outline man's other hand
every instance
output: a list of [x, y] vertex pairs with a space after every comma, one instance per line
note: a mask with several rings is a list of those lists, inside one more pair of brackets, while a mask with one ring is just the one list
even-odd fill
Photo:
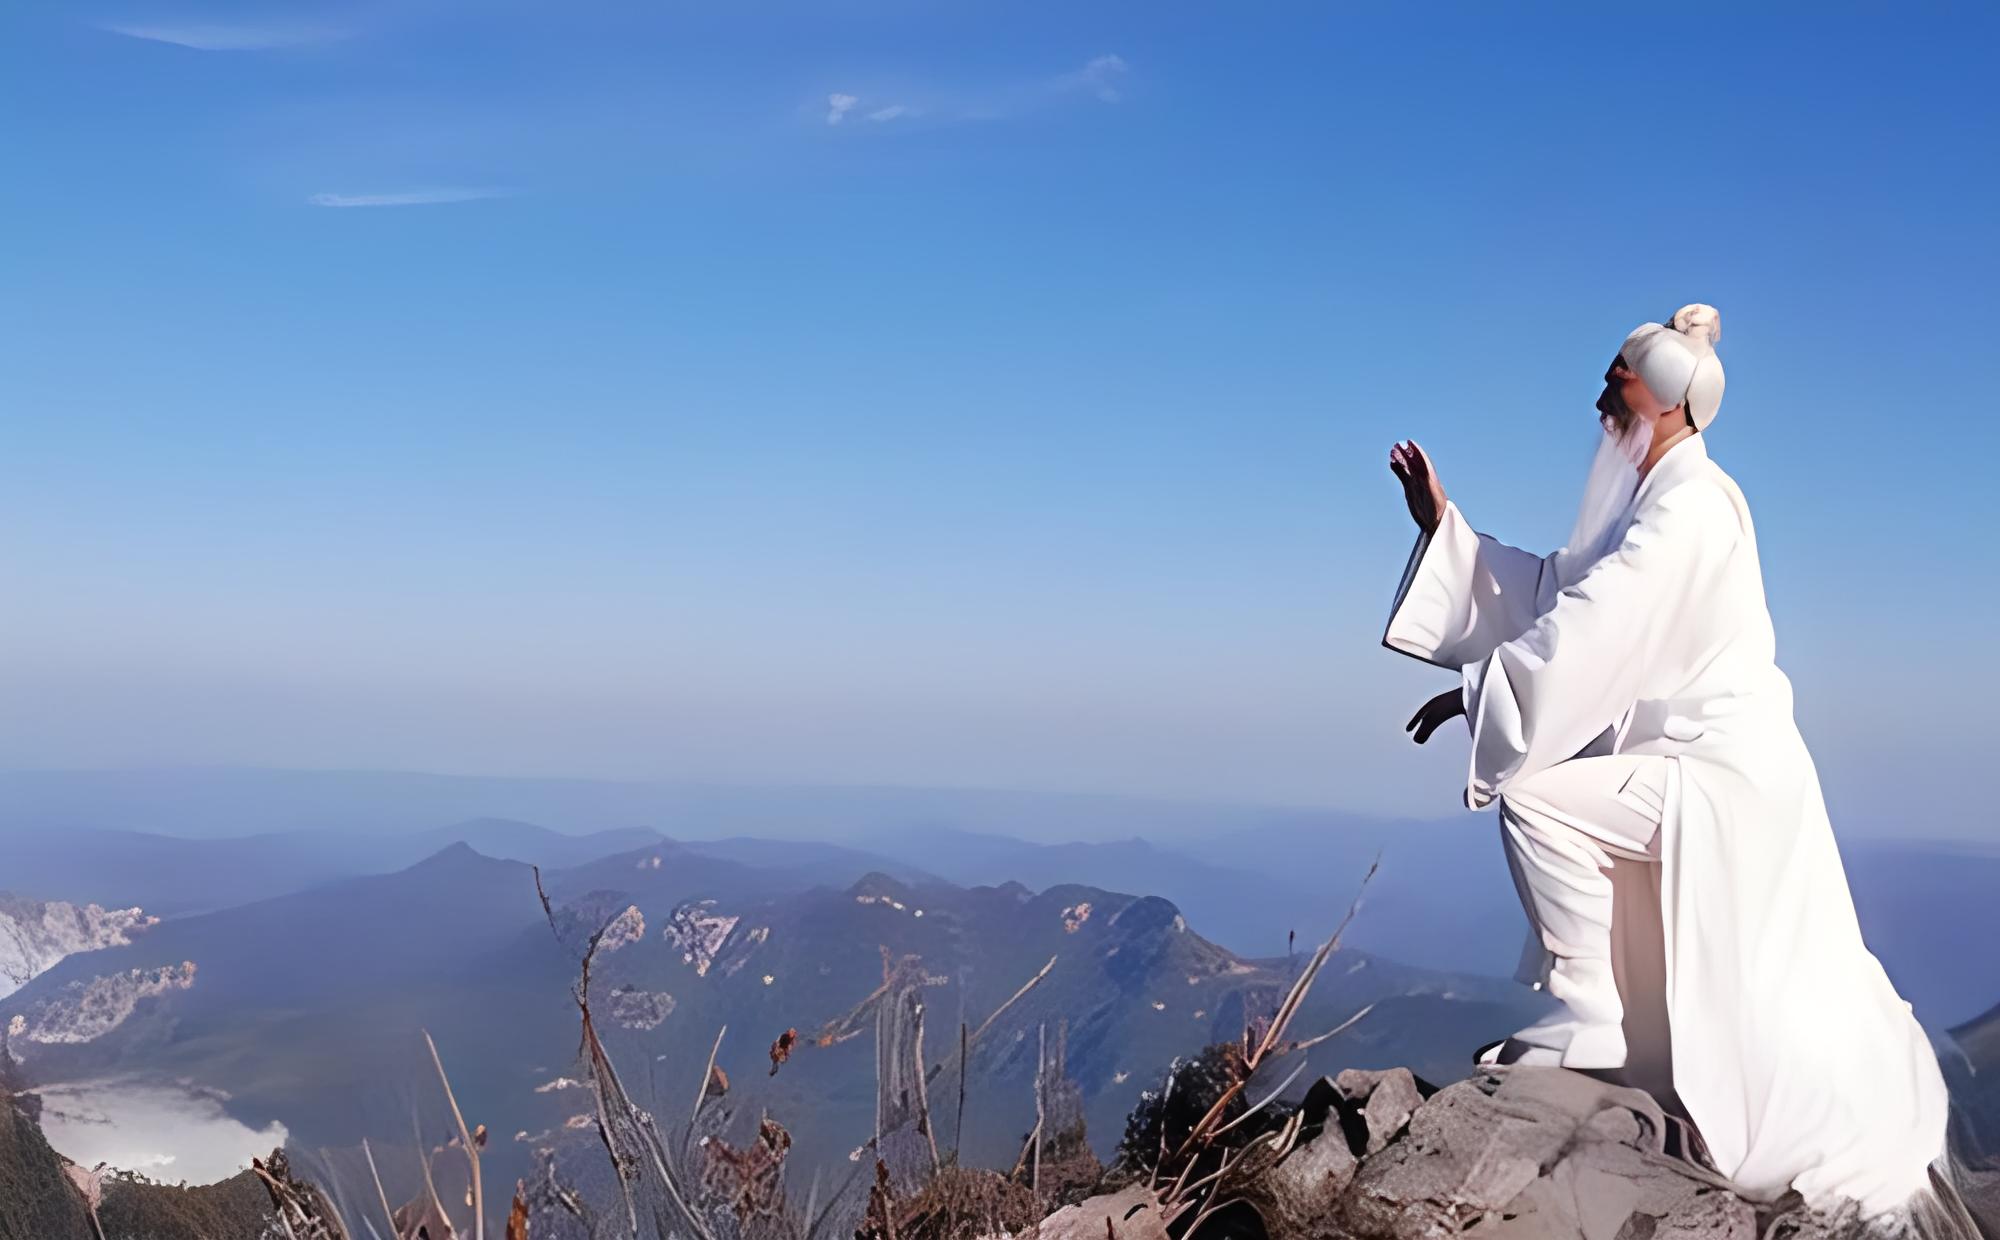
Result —
[[1402, 484], [1410, 514], [1420, 529], [1427, 534], [1434, 533], [1441, 519], [1447, 500], [1446, 492], [1422, 449], [1412, 440], [1391, 446], [1389, 467]]
[[1463, 698], [1461, 689], [1453, 689], [1440, 694], [1424, 704], [1406, 725], [1406, 731], [1413, 732], [1414, 742], [1424, 744], [1436, 730], [1446, 722], [1464, 714]]

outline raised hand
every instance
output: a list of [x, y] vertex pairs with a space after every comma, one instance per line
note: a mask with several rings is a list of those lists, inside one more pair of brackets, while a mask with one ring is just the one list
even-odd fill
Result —
[[1464, 714], [1463, 696], [1461, 689], [1453, 689], [1438, 695], [1423, 705], [1406, 725], [1406, 731], [1412, 732], [1414, 741], [1419, 744], [1425, 743], [1436, 730], [1446, 722]]
[[1434, 533], [1440, 521], [1447, 502], [1446, 492], [1422, 449], [1412, 440], [1391, 446], [1389, 462], [1391, 470], [1402, 484], [1411, 517], [1425, 534]]

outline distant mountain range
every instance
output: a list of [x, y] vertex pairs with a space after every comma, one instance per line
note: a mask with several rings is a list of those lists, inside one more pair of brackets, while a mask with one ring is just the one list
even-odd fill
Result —
[[[576, 836], [512, 819], [482, 818], [406, 834], [316, 830], [226, 838], [184, 838], [143, 832], [81, 828], [46, 831], [18, 829], [0, 838], [6, 854], [7, 886], [46, 899], [140, 907], [159, 916], [186, 916], [303, 890], [335, 880], [401, 870], [453, 843], [466, 843], [483, 855], [552, 869], [576, 867], [600, 857], [669, 843], [663, 835], [645, 828], [617, 828]], [[880, 868], [914, 876], [922, 872], [884, 857], [834, 845], [739, 839], [672, 844], [680, 851], [798, 871], [796, 877], [828, 882]]]
[[[965, 1146], [968, 1162], [1009, 1163], [1032, 1119], [1030, 1080], [1038, 1032], [1061, 1030], [1095, 1144], [1107, 1152], [1142, 1089], [1156, 1088], [1168, 1064], [1271, 1010], [1303, 957], [1338, 923], [1372, 861], [1382, 860], [1344, 943], [1295, 1026], [1305, 1034], [1368, 1015], [1312, 1052], [1309, 1074], [1406, 1064], [1440, 1082], [1460, 1076], [1472, 1047], [1530, 1021], [1544, 1000], [1506, 981], [1524, 929], [1490, 818], [1392, 823], [1305, 812], [1243, 810], [1216, 835], [1170, 834], [1196, 821], [1142, 802], [1031, 797], [969, 802], [851, 790], [829, 810], [798, 789], [749, 803], [688, 797], [674, 819], [698, 839], [606, 816], [552, 820], [599, 827], [576, 834], [489, 813], [416, 828], [379, 813], [347, 828], [284, 819], [285, 831], [196, 838], [46, 820], [77, 788], [0, 777], [0, 788], [34, 792], [30, 812], [0, 796], [0, 852], [13, 898], [0, 900], [0, 971], [19, 992], [0, 997], [0, 1024], [31, 1080], [106, 1097], [125, 1079], [192, 1091], [251, 1135], [282, 1123], [295, 1149], [340, 1155], [365, 1136], [382, 1146], [442, 1138], [440, 1096], [418, 1030], [433, 1034], [471, 1119], [493, 1129], [492, 1175], [508, 1183], [578, 1115], [575, 952], [588, 931], [630, 909], [597, 969], [592, 993], [601, 1026], [640, 1100], [673, 1111], [689, 1100], [718, 1029], [727, 1028], [718, 1060], [746, 1117], [766, 1107], [792, 1130], [797, 1164], [843, 1174], [874, 1121], [874, 1030], [840, 1023], [910, 957], [921, 971], [930, 1063], [1054, 959], [1046, 976], [999, 1020], [971, 1057]], [[1868, 940], [1926, 1023], [1991, 1057], [2000, 957], [1984, 948], [2000, 934], [2000, 850], [1968, 845], [1858, 841], [1842, 848]], [[1039, 811], [1066, 825], [1164, 825], [1084, 843], [1034, 842], [999, 828]], [[2000, 1102], [1960, 1063], [1953, 1084], [1981, 1132], [2000, 1129]], [[550, 934], [528, 866], [540, 865], [562, 935]], [[182, 804], [172, 814], [95, 819], [164, 829], [194, 811]], [[775, 1076], [767, 1054], [774, 1039], [795, 1028], [801, 1040]], [[471, 804], [467, 785], [446, 780], [423, 803]], [[842, 843], [766, 834], [840, 823]], [[392, 1195], [415, 1192], [412, 1159], [386, 1170]], [[528, 782], [553, 807], [572, 792], [562, 781]], [[955, 1090], [945, 1089], [938, 1131], [955, 1133]], [[111, 799], [175, 791], [141, 779]], [[386, 799], [394, 789], [369, 776], [361, 791]], [[212, 787], [194, 808], [226, 809]]]
[[[344, 877], [393, 871], [457, 838], [490, 855], [568, 867], [663, 835], [716, 856], [806, 868], [837, 858], [823, 882], [876, 869], [910, 878], [929, 873], [965, 884], [1082, 882], [1169, 897], [1216, 941], [1247, 955], [1281, 950], [1289, 932], [1310, 941], [1337, 920], [1358, 877], [1379, 852], [1383, 865], [1352, 936], [1355, 946], [1428, 968], [1500, 974], [1511, 971], [1524, 929], [1490, 815], [1397, 821], [1318, 809], [1187, 803], [1130, 797], [891, 787], [749, 787], [369, 772], [186, 769], [166, 770], [0, 772], [0, 843], [8, 863], [0, 883], [33, 898], [141, 906], [163, 917], [224, 907]], [[1973, 949], [2000, 930], [2000, 844], [1851, 837], [1842, 842], [1865, 931], [1894, 978], [1934, 1030], [1968, 1019], [2000, 997], [2000, 954]]]
[[[1361, 877], [1379, 855], [1381, 864], [1347, 940], [1355, 947], [1425, 968], [1499, 976], [1510, 976], [1527, 930], [1491, 817], [1467, 815], [1439, 823], [1269, 824], [1211, 841], [1168, 847], [1137, 838], [1104, 843], [1041, 845], [991, 834], [944, 831], [880, 833], [859, 841], [873, 852], [913, 859], [962, 884], [1071, 881], [1148, 891], [1172, 900], [1213, 939], [1248, 954], [1282, 950], [1290, 930], [1301, 943], [1318, 942], [1341, 918]], [[1922, 1020], [1938, 1032], [1983, 1011], [2000, 996], [2000, 924], [2000, 848], [1942, 842], [1844, 841], [1849, 880], [1867, 941]]]
[[[671, 1110], [691, 1094], [717, 1030], [728, 1026], [719, 1061], [748, 1105], [767, 1106], [792, 1128], [802, 1162], [837, 1168], [872, 1129], [873, 1031], [825, 1047], [803, 1043], [777, 1076], [769, 1074], [768, 1047], [789, 1028], [807, 1035], [846, 1014], [882, 983], [886, 961], [920, 958], [934, 1062], [952, 1047], [960, 1020], [975, 1026], [1053, 959], [1046, 977], [997, 1022], [970, 1061], [967, 1158], [1010, 1161], [1032, 1117], [1031, 1075], [1038, 1028], [1066, 1029], [1070, 1068], [1083, 1092], [1094, 1141], [1108, 1152], [1141, 1089], [1156, 1087], [1170, 1060], [1241, 1032], [1246, 1015], [1274, 1008], [1298, 961], [1243, 959], [1196, 934], [1172, 902], [1071, 883], [1034, 893], [1019, 884], [971, 887], [868, 871], [844, 886], [799, 886], [799, 870], [781, 850], [759, 865], [662, 843], [546, 874], [572, 932], [636, 906], [645, 933], [602, 957], [593, 990], [608, 1039], [647, 1100]], [[416, 1030], [433, 1033], [463, 1104], [496, 1133], [493, 1176], [524, 1174], [531, 1150], [587, 1107], [563, 1082], [575, 1072], [574, 956], [545, 925], [528, 868], [454, 844], [406, 871], [334, 883], [213, 913], [167, 920], [127, 944], [69, 957], [0, 1004], [30, 1078], [48, 1083], [141, 1075], [228, 1093], [228, 1111], [253, 1129], [281, 1121], [302, 1149], [398, 1140], [409, 1131], [411, 1100], [437, 1097]], [[1324, 1069], [1405, 1062], [1455, 1077], [1475, 1044], [1532, 1018], [1535, 997], [1507, 983], [1422, 970], [1344, 952], [1314, 990], [1299, 1029], [1328, 1029], [1373, 1002], [1369, 1016], [1312, 1052]], [[85, 1041], [69, 1041], [79, 1007], [118, 1018]], [[813, 856], [822, 873], [851, 858]]]

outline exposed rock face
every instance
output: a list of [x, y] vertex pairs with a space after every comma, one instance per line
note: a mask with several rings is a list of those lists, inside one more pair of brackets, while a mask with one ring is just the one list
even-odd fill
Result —
[[646, 929], [643, 915], [636, 906], [629, 906], [605, 926], [601, 934], [599, 946], [600, 951], [615, 951], [622, 947], [643, 941]]
[[[1723, 1177], [1676, 1154], [1678, 1128], [1649, 1095], [1557, 1068], [1492, 1068], [1434, 1093], [1403, 1069], [1345, 1072], [1314, 1085], [1294, 1114], [1271, 1116], [1274, 1129], [1241, 1150], [1236, 1162], [1253, 1169], [1223, 1193], [1254, 1209], [1254, 1219], [1238, 1217], [1195, 1231], [1194, 1240], [1265, 1238], [1276, 1240], [1440, 1240], [1469, 1232], [1499, 1240], [1809, 1240], [1875, 1236], [1972, 1237], [1971, 1221], [1928, 1215], [1910, 1232], [1908, 1219], [1869, 1227], [1808, 1212], [1795, 1195], [1760, 1205], [1738, 1196]], [[1102, 1236], [1105, 1218], [1117, 1219], [1153, 1197], [1142, 1184], [1090, 1200], [1044, 1222], [1042, 1235]], [[1287, 1132], [1317, 1132], [1273, 1162], [1261, 1145], [1279, 1151]], [[1143, 1224], [1132, 1235], [1153, 1235]]]
[[137, 908], [107, 910], [98, 905], [35, 901], [0, 892], [0, 998], [6, 997], [68, 955], [130, 943], [132, 935], [156, 924], [158, 920]]
[[74, 981], [17, 1016], [10, 1025], [9, 1036], [28, 1041], [48, 1044], [88, 1042], [116, 1028], [132, 1015], [141, 1000], [194, 986], [196, 967], [192, 961], [180, 965], [149, 969], [136, 969], [96, 977], [87, 982]]
[[616, 987], [610, 993], [611, 1013], [621, 1026], [628, 1029], [650, 1030], [658, 1027], [675, 1008], [675, 998], [664, 992], [650, 992], [628, 987]]
[[1122, 1240], [1168, 1240], [1168, 1234], [1157, 1200], [1143, 1185], [1134, 1185], [1116, 1194], [1094, 1197], [1080, 1204], [1066, 1207], [1043, 1221], [1039, 1231], [1040, 1240], [1097, 1240], [1101, 1237], [1115, 1236]]
[[1340, 1133], [1334, 1132], [1303, 1145], [1248, 1185], [1243, 1196], [1264, 1225], [1268, 1236], [1297, 1237], [1301, 1240], [1330, 1240], [1343, 1234], [1338, 1228], [1340, 1196], [1354, 1179], [1359, 1163]]
[[1731, 1193], [1723, 1180], [1666, 1153], [1667, 1121], [1651, 1096], [1558, 1069], [1514, 1069], [1475, 1077], [1443, 1090], [1407, 1116], [1407, 1131], [1383, 1132], [1404, 1113], [1401, 1098], [1388, 1108], [1376, 1108], [1376, 1097], [1388, 1086], [1386, 1073], [1362, 1103], [1368, 1122], [1367, 1157], [1340, 1203], [1339, 1216], [1355, 1236], [1453, 1236], [1477, 1217], [1494, 1236], [1522, 1237], [1676, 1235], [1753, 1239], [1761, 1233], [1754, 1208]]
[[1424, 1101], [1422, 1092], [1412, 1073], [1407, 1068], [1395, 1068], [1383, 1071], [1344, 1070], [1334, 1079], [1335, 1088], [1345, 1100], [1359, 1103], [1368, 1134], [1365, 1153], [1376, 1154], [1400, 1133]]
[[680, 950], [684, 962], [694, 967], [698, 976], [706, 976], [741, 917], [720, 914], [714, 910], [715, 900], [704, 900], [679, 906], [672, 912], [663, 933], [666, 940]]

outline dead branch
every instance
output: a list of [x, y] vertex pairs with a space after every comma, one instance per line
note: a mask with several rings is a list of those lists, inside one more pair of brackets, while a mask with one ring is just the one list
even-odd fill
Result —
[[969, 1041], [968, 1026], [962, 1020], [960, 1027], [958, 1100], [953, 1148], [953, 1164], [957, 1165], [960, 1160], [967, 1096], [967, 1053]]
[[485, 1135], [484, 1125], [480, 1126], [478, 1142], [468, 1129], [431, 1035], [425, 1030], [423, 1035], [444, 1089], [469, 1166], [474, 1240], [483, 1240], [484, 1230], [483, 1193], [479, 1149]]
[[1379, 854], [1363, 878], [1354, 900], [1333, 933], [1319, 948], [1294, 983], [1261, 1037], [1253, 1040], [1250, 1029], [1246, 1027], [1242, 1071], [1197, 1123], [1174, 1153], [1172, 1161], [1177, 1162], [1186, 1157], [1198, 1146], [1205, 1146], [1212, 1140], [1221, 1117], [1277, 1046], [1311, 986], [1358, 910], [1361, 896], [1379, 868]]
[[726, 1023], [719, 1028], [700, 1082], [689, 1123], [693, 1125], [698, 1118], [703, 1102], [709, 1094], [715, 1072], [715, 1062], [719, 1051], [719, 1047], [727, 1028]]
[[[962, 1053], [969, 1053], [969, 1044], [974, 1043], [1017, 1001], [1043, 980], [1052, 969], [1057, 959], [1055, 955], [1046, 964], [999, 1007], [966, 1039], [962, 1039]], [[927, 1074], [927, 1079], [934, 1079], [952, 1061], [948, 1058], [931, 1069]]]
[[377, 1193], [378, 1201], [389, 1224], [392, 1240], [400, 1240], [393, 1210], [389, 1205], [369, 1143], [365, 1137], [361, 1142], [367, 1164]]
[[1370, 1002], [1353, 1015], [1333, 1028], [1310, 1039], [1288, 1044], [1280, 1049], [1279, 1054], [1281, 1055], [1309, 1049], [1346, 1031], [1371, 1012], [1376, 1005]]
[[[603, 937], [617, 919], [613, 918], [591, 935], [580, 963], [579, 981], [572, 994], [579, 1008], [582, 1052], [588, 1063], [600, 1134], [616, 1174], [626, 1203], [630, 1234], [638, 1235], [637, 1206], [629, 1184], [635, 1173], [650, 1172], [687, 1227], [700, 1240], [716, 1240], [706, 1222], [687, 1199], [668, 1164], [667, 1153], [652, 1116], [630, 1099], [597, 1031], [588, 998], [591, 968]], [[552, 931], [560, 942], [552, 907], [541, 880], [538, 866], [533, 868], [536, 888]], [[655, 1223], [661, 1235], [671, 1235], [677, 1230], [655, 1209]]]
[[[455, 1232], [455, 1228], [450, 1227], [449, 1218], [436, 1191], [432, 1167], [432, 1156], [426, 1149], [418, 1116], [413, 1103], [411, 1117], [416, 1151], [419, 1156], [427, 1202], [438, 1218], [445, 1220], [448, 1229]], [[423, 1214], [422, 1209], [411, 1209], [412, 1217]]]

